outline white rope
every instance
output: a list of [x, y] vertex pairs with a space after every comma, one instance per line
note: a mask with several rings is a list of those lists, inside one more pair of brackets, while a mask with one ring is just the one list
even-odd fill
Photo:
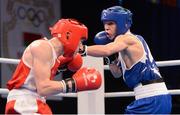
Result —
[[[105, 93], [105, 98], [120, 97], [127, 97], [134, 96], [134, 92], [132, 91], [128, 91], [126, 92], [115, 92]], [[65, 93], [67, 94], [63, 93], [59, 93], [59, 94], [53, 96], [58, 97], [77, 97], [77, 94], [79, 93]], [[175, 89], [173, 90], [168, 90], [171, 95], [180, 95], [180, 89]], [[0, 88], [0, 94], [8, 94], [9, 92], [9, 90], [4, 88]]]
[[129, 91], [127, 92], [115, 92], [105, 93], [105, 97], [107, 98], [114, 97], [127, 97], [134, 96], [134, 92]]
[[[169, 60], [167, 61], [156, 61], [156, 62], [158, 66], [158, 67], [171, 66], [179, 66], [180, 64], [180, 60]], [[4, 58], [0, 58], [0, 63], [16, 64], [18, 64], [20, 60], [18, 59], [12, 59]], [[109, 66], [108, 65], [104, 65], [104, 69], [107, 70], [109, 70]]]
[[[159, 67], [172, 66], [179, 66], [180, 64], [180, 60], [170, 60], [166, 61], [156, 61], [157, 66]], [[107, 70], [109, 70], [109, 66], [108, 65], [104, 65], [104, 69]]]
[[4, 58], [0, 58], [0, 63], [4, 63], [13, 64], [18, 64], [20, 60], [18, 59], [12, 59]]
[[156, 62], [158, 66], [158, 67], [171, 66], [176, 66], [180, 65], [180, 60], [170, 60], [168, 61], [158, 61]]
[[[136, 96], [133, 94], [135, 93], [130, 91], [128, 92], [117, 92], [105, 93], [105, 97], [107, 98], [118, 97], [125, 97]], [[180, 89], [175, 89], [173, 90], [168, 90], [171, 95], [180, 95]]]
[[[134, 96], [134, 92], [128, 91], [130, 92], [119, 92], [105, 93], [105, 97], [125, 97]], [[170, 60], [168, 61], [158, 61], [156, 62], [158, 66], [158, 67], [171, 66], [176, 66], [180, 65], [180, 60]], [[0, 63], [16, 64], [18, 64], [20, 60], [18, 59], [12, 59], [4, 58], [0, 58]], [[65, 94], [61, 93], [53, 96], [68, 97], [77, 97], [77, 93], [69, 93]], [[175, 95], [180, 95], [180, 90], [178, 89], [174, 90], [169, 90], [170, 94]], [[9, 90], [7, 89], [0, 88], [0, 94], [8, 94]], [[108, 65], [104, 65], [104, 69], [107, 70], [109, 70], [109, 66]]]
[[67, 94], [63, 93], [59, 93], [59, 94], [53, 96], [60, 97], [77, 97], [77, 93], [65, 93]]
[[9, 92], [9, 90], [4, 88], [0, 88], [0, 94], [8, 94]]
[[[63, 93], [60, 93], [56, 95], [53, 95], [53, 97], [77, 97], [77, 93], [65, 93], [67, 94]], [[4, 88], [0, 88], [0, 94], [1, 94], [5, 95], [9, 93], [9, 90]]]

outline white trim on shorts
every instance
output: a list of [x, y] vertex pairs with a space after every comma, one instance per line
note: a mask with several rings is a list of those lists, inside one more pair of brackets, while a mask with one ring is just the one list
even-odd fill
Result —
[[141, 83], [136, 87], [134, 89], [135, 98], [136, 100], [149, 97], [156, 96], [160, 95], [169, 94], [169, 93], [166, 86], [164, 82], [160, 83], [154, 83], [146, 85], [142, 85]]
[[46, 101], [45, 97], [43, 97], [38, 94], [36, 93], [38, 92], [34, 92], [27, 89], [12, 89], [9, 93], [7, 98], [7, 102], [18, 99], [23, 98], [24, 98], [28, 99], [28, 97], [38, 99], [36, 100], [41, 100], [42, 102], [46, 102]]

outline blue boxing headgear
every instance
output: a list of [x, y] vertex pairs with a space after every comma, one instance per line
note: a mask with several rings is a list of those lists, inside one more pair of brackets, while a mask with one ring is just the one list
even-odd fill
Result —
[[105, 22], [106, 21], [114, 21], [117, 25], [117, 34], [115, 35], [118, 35], [126, 33], [131, 26], [132, 22], [132, 15], [131, 11], [120, 6], [115, 6], [108, 8], [102, 11], [101, 17], [101, 21]]

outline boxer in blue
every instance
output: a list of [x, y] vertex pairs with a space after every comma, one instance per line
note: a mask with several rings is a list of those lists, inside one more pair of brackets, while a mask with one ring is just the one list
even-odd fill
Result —
[[152, 56], [149, 48], [146, 42], [142, 36], [134, 34], [130, 32], [130, 28], [132, 24], [132, 15], [131, 11], [120, 6], [113, 6], [102, 11], [101, 19], [104, 25], [105, 30], [100, 32], [95, 36], [94, 40], [97, 45], [88, 46], [82, 45], [80, 52], [91, 56], [100, 57], [107, 57], [111, 55], [118, 54], [113, 60], [109, 58], [109, 67], [112, 74], [116, 79], [122, 76], [125, 82], [128, 87], [133, 89], [135, 94], [135, 101], [128, 105], [125, 110], [125, 114], [170, 114], [171, 112], [172, 104], [171, 100], [171, 96], [168, 91], [166, 85]]

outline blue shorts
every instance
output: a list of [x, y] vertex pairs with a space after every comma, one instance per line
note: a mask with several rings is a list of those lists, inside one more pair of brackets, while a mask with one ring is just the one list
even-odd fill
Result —
[[169, 95], [162, 95], [150, 97], [137, 100], [133, 101], [132, 103], [128, 105], [125, 111], [125, 114], [170, 114], [171, 112], [172, 104], [171, 95], [167, 94]]

